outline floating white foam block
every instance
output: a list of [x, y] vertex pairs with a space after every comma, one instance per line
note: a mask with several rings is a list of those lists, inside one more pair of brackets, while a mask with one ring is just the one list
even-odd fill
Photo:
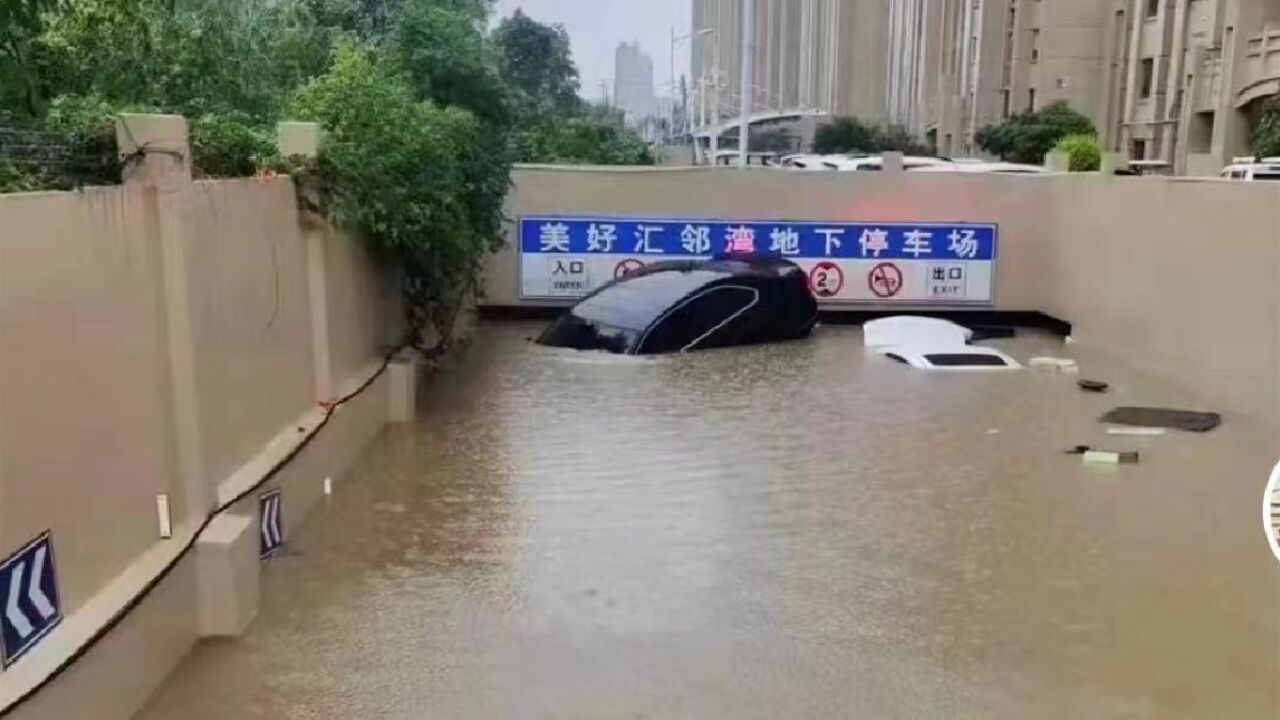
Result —
[[1111, 427], [1106, 430], [1109, 435], [1124, 436], [1161, 436], [1166, 434], [1166, 429], [1157, 427]]

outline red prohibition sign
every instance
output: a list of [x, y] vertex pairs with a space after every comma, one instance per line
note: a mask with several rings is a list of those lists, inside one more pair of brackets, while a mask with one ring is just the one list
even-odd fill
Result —
[[837, 295], [844, 285], [844, 277], [842, 269], [833, 262], [825, 261], [816, 264], [809, 274], [810, 288], [814, 295], [819, 298], [829, 298]]
[[618, 279], [629, 273], [640, 269], [644, 267], [644, 263], [637, 259], [629, 258], [621, 261], [615, 266], [614, 277]]
[[890, 298], [898, 294], [903, 284], [903, 278], [901, 270], [894, 264], [885, 262], [874, 266], [868, 276], [868, 284], [871, 291], [879, 298]]

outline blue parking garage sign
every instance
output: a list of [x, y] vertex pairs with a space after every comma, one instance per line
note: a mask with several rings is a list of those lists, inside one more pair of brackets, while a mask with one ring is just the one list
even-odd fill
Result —
[[60, 600], [51, 537], [46, 531], [0, 563], [0, 664], [7, 668], [39, 643], [62, 619]]
[[997, 258], [997, 227], [993, 224], [964, 222], [880, 223], [866, 222], [756, 221], [559, 216], [523, 216], [519, 221], [519, 295], [525, 299], [576, 298], [636, 268], [661, 260], [704, 258], [727, 252], [750, 253], [791, 259], [808, 274], [812, 291], [820, 302], [831, 304], [990, 305], [994, 300], [995, 266]]

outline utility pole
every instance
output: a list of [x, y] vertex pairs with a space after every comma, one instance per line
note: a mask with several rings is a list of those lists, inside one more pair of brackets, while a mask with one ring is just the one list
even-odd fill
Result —
[[742, 33], [739, 141], [739, 166], [743, 169], [748, 168], [750, 118], [753, 104], [753, 69], [754, 62], [753, 45], [755, 0], [742, 0], [743, 29]]
[[676, 119], [675, 106], [676, 89], [675, 82], [675, 54], [676, 34], [675, 27], [671, 25], [670, 60], [669, 70], [670, 72], [670, 84], [669, 86], [670, 98], [668, 109], [668, 116], [669, 122], [667, 136], [668, 134], [668, 145], [674, 142]]
[[720, 117], [720, 86], [719, 53], [720, 37], [717, 32], [714, 36], [712, 71], [712, 84], [713, 88], [712, 105], [712, 111], [710, 121], [710, 141], [709, 139], [711, 162], [713, 167], [718, 165], [718, 125]]
[[688, 104], [688, 94], [687, 75], [682, 73], [680, 80], [680, 108], [679, 117], [682, 135], [692, 133], [691, 116]]

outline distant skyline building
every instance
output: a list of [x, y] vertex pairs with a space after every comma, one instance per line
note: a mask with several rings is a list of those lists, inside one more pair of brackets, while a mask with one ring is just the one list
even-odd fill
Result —
[[652, 59], [642, 51], [640, 45], [638, 41], [632, 43], [620, 42], [615, 52], [615, 75], [613, 105], [623, 111], [629, 123], [638, 124], [646, 118], [657, 116], [659, 109], [654, 87], [654, 76]]

